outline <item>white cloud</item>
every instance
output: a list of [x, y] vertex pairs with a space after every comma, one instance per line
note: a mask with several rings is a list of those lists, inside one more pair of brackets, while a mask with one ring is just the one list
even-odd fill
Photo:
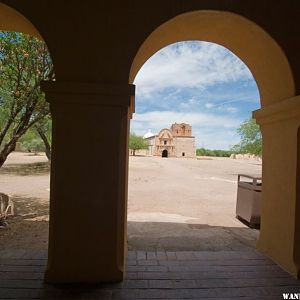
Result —
[[209, 110], [213, 110], [221, 112], [234, 113], [238, 112], [238, 108], [233, 106], [227, 106], [223, 103], [219, 104], [215, 104], [211, 103], [207, 102], [209, 103], [205, 103], [205, 108]]
[[203, 143], [205, 147], [219, 149], [227, 149], [232, 145], [237, 143], [237, 138], [235, 133], [242, 120], [237, 118], [231, 118], [226, 116], [222, 116], [210, 113], [192, 112], [185, 113], [170, 111], [151, 111], [153, 112], [140, 113], [142, 114], [137, 113], [133, 115], [133, 119], [131, 122], [131, 131], [139, 135], [144, 135], [150, 128], [152, 132], [157, 133], [163, 128], [169, 128], [173, 122], [179, 123], [184, 122], [192, 125], [193, 134], [196, 138], [197, 147], [201, 147]]
[[160, 92], [170, 88], [175, 89], [190, 88], [194, 88], [202, 90], [217, 83], [222, 83], [252, 79], [252, 75], [244, 63], [227, 49], [219, 45], [205, 42], [181, 42], [164, 48], [151, 57], [143, 66], [139, 72], [135, 80], [137, 87], [137, 96], [151, 97], [153, 92]]
[[231, 147], [239, 142], [239, 137], [234, 133], [236, 132], [221, 129], [219, 130], [214, 131], [210, 130], [202, 130], [200, 129], [195, 132], [196, 142], [196, 147], [199, 148], [204, 147], [202, 148], [215, 149], [220, 149], [227, 150], [231, 148]]
[[219, 111], [225, 111], [230, 113], [234, 113], [238, 112], [238, 108], [231, 106], [226, 107], [222, 106], [218, 108], [221, 110]]
[[206, 103], [205, 106], [205, 108], [210, 109], [214, 107], [215, 107], [215, 105], [211, 103]]
[[254, 103], [258, 103], [259, 95], [254, 79], [245, 64], [237, 57], [224, 47], [215, 44], [204, 42], [181, 42], [167, 47], [159, 51], [145, 63], [135, 79], [137, 100], [137, 112], [133, 117], [131, 124], [131, 131], [143, 136], [150, 128], [152, 132], [157, 133], [163, 128], [169, 128], [171, 124], [183, 122], [191, 124], [196, 138], [197, 147], [204, 147], [212, 149], [228, 149], [239, 141], [236, 130], [244, 119], [249, 116], [249, 111], [253, 110]]
[[150, 124], [151, 127], [160, 128], [167, 126], [167, 127], [176, 120], [177, 123], [181, 123], [183, 122], [188, 123], [194, 126], [213, 127], [235, 128], [243, 121], [236, 118], [230, 118], [226, 116], [222, 116], [214, 114], [205, 113], [197, 112], [189, 112], [163, 111], [152, 111], [148, 112], [139, 114], [139, 113], [134, 114], [134, 121], [137, 123], [141, 122]]
[[190, 110], [191, 112], [196, 105], [196, 107], [199, 106], [199, 103], [195, 97], [193, 97], [189, 99], [180, 103], [179, 106], [180, 109], [185, 110]]

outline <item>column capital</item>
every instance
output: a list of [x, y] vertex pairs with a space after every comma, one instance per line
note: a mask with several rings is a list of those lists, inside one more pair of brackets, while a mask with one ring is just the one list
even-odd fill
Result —
[[42, 90], [45, 92], [47, 101], [51, 104], [68, 104], [91, 105], [114, 106], [125, 107], [133, 109], [132, 105], [135, 92], [135, 85], [131, 84], [108, 84], [98, 83], [76, 82], [48, 81], [42, 81], [41, 86]]
[[252, 113], [253, 118], [256, 119], [257, 123], [261, 125], [280, 121], [292, 118], [300, 118], [300, 95], [294, 97], [286, 99], [274, 104], [266, 106], [260, 109], [256, 110]]

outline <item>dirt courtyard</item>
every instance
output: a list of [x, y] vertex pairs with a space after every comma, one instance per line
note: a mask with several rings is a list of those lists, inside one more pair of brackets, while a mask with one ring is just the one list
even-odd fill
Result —
[[[226, 250], [242, 250], [254, 246], [260, 231], [249, 228], [235, 218], [235, 210], [238, 173], [255, 174], [261, 174], [261, 162], [253, 160], [235, 160], [227, 158], [214, 158], [184, 159], [136, 156], [130, 157], [129, 174], [128, 219], [128, 248], [132, 250], [209, 250], [213, 251]], [[9, 225], [4, 229], [0, 229], [0, 242], [2, 250], [17, 249], [21, 247], [27, 249], [46, 249], [48, 241], [49, 183], [49, 165], [43, 154], [37, 156], [27, 153], [13, 153], [0, 171], [0, 191], [8, 194], [14, 200], [18, 216], [9, 220]]]

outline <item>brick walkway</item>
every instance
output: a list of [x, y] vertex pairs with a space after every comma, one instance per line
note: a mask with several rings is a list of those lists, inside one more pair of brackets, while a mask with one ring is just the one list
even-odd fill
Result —
[[186, 252], [159, 252], [131, 251], [128, 255], [126, 278], [121, 284], [109, 284], [85, 287], [73, 285], [63, 286], [48, 285], [43, 283], [43, 274], [46, 263], [46, 253], [38, 251], [28, 252], [19, 250], [9, 253], [0, 253], [0, 299], [211, 299], [241, 299], [245, 300], [256, 299], [283, 299], [282, 293], [300, 293], [300, 281], [293, 278], [270, 260], [256, 251]]

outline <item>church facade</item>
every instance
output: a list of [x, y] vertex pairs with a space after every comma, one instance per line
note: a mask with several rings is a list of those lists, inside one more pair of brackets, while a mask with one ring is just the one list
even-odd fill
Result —
[[192, 134], [192, 128], [189, 124], [181, 123], [175, 123], [171, 125], [170, 129], [166, 128], [160, 130], [159, 134], [153, 134], [149, 132], [144, 135], [144, 139], [148, 141], [149, 147], [147, 153], [148, 155], [166, 157], [180, 157], [195, 158], [196, 156], [195, 138]]

